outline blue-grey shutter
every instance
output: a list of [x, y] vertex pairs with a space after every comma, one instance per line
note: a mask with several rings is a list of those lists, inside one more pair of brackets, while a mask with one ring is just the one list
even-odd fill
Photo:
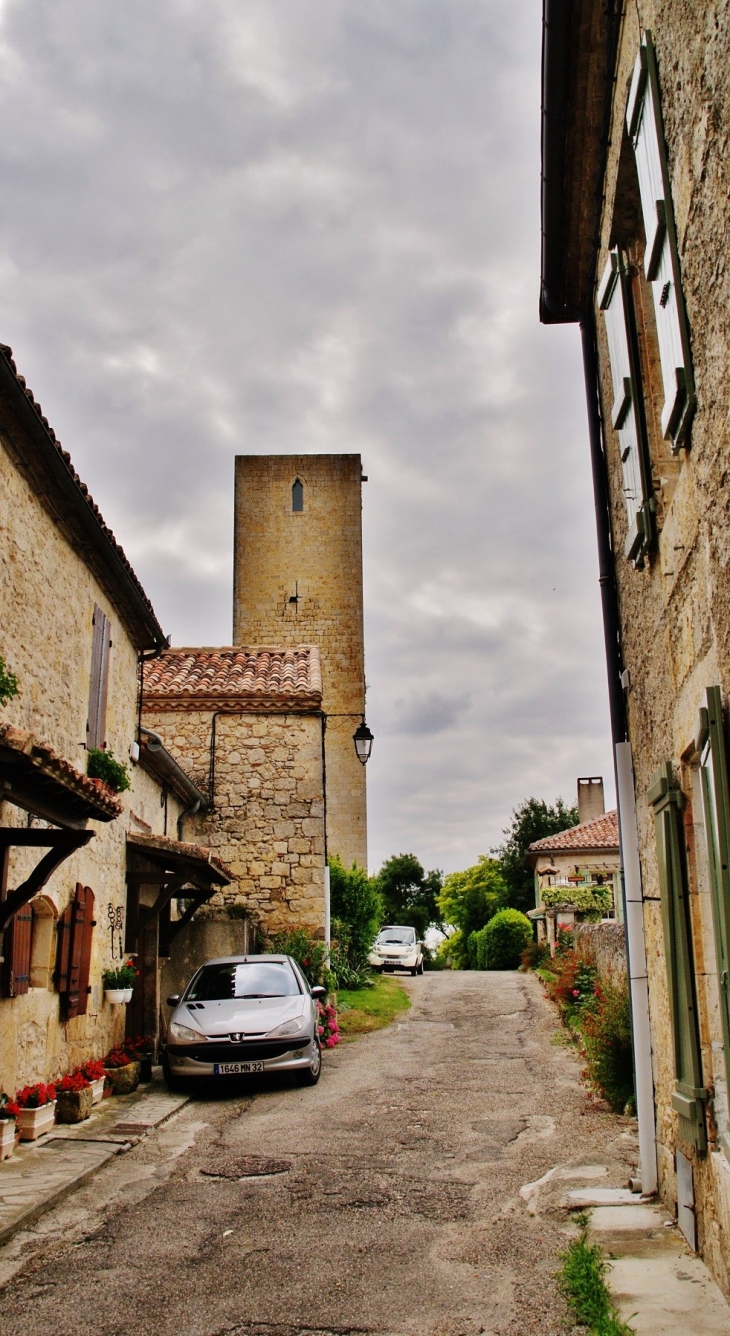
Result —
[[109, 665], [109, 652], [111, 647], [109, 619], [98, 606], [94, 604], [92, 639], [92, 647], [87, 734], [87, 748], [103, 748], [105, 744], [106, 718]]
[[[715, 686], [706, 689], [707, 706], [700, 711], [700, 735], [701, 773], [707, 845], [713, 908], [713, 918], [725, 1063], [726, 1082], [730, 1088], [730, 789], [721, 690]], [[720, 1140], [726, 1155], [730, 1160], [730, 1128], [720, 1128]]]
[[598, 289], [598, 303], [605, 319], [614, 396], [611, 419], [619, 438], [623, 473], [623, 487], [628, 526], [625, 555], [638, 566], [642, 565], [644, 556], [653, 541], [655, 531], [653, 502], [651, 496], [647, 451], [640, 402], [640, 379], [634, 349], [631, 314], [631, 298], [624, 261], [619, 249], [614, 249], [610, 254]]
[[683, 796], [675, 780], [671, 764], [667, 762], [654, 774], [648, 796], [654, 814], [669, 999], [673, 1039], [675, 1084], [671, 1106], [679, 1114], [679, 1137], [702, 1154], [707, 1144], [704, 1107], [709, 1092], [703, 1086], [685, 855], [681, 814]]
[[682, 288], [662, 117], [657, 64], [651, 33], [646, 31], [634, 69], [627, 107], [627, 127], [634, 149], [646, 237], [645, 274], [652, 286], [664, 395], [661, 423], [665, 438], [670, 439], [675, 450], [684, 444], [696, 401], [688, 331]]

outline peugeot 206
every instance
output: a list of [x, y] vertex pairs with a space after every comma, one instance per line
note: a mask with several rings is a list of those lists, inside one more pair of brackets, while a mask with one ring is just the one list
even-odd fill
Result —
[[163, 1070], [169, 1088], [179, 1090], [194, 1078], [237, 1077], [292, 1070], [300, 1084], [313, 1085], [320, 1079], [321, 1051], [318, 1035], [318, 999], [325, 996], [324, 987], [311, 988], [296, 962], [287, 955], [235, 956], [209, 960], [198, 969], [182, 995], [168, 996], [168, 1005], [174, 1008], [168, 1025]]

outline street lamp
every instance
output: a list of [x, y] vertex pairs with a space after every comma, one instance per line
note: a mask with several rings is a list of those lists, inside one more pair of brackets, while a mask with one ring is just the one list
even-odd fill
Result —
[[374, 735], [368, 727], [363, 716], [362, 720], [353, 736], [353, 740], [357, 757], [361, 764], [365, 765], [369, 759], [371, 754], [374, 739]]

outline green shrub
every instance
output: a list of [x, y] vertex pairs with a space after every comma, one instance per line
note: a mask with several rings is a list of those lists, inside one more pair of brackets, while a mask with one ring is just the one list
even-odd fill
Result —
[[520, 970], [526, 972], [533, 970], [537, 970], [550, 965], [550, 946], [545, 938], [543, 941], [533, 940], [520, 954]]
[[276, 954], [290, 955], [298, 964], [311, 986], [329, 986], [329, 982], [326, 978], [325, 961], [326, 950], [324, 942], [312, 938], [306, 930], [301, 929], [277, 934], [271, 940], [269, 951]]
[[[365, 870], [353, 863], [350, 869], [345, 868], [338, 856], [329, 859], [331, 900], [331, 911], [333, 922], [333, 936], [337, 937], [346, 953], [351, 966], [356, 969], [364, 966], [382, 920], [382, 904], [376, 878], [370, 878]], [[334, 920], [339, 924], [339, 930], [335, 932]], [[343, 934], [342, 925], [346, 928]]]
[[[331, 945], [329, 965], [330, 972], [333, 977], [333, 986], [337, 989], [348, 989], [352, 990], [372, 987], [374, 982], [371, 970], [366, 964], [354, 964], [348, 952], [346, 942], [339, 936]], [[335, 920], [334, 929], [341, 934], [344, 926]]]
[[5, 706], [10, 700], [19, 694], [19, 684], [17, 676], [7, 668], [6, 663], [0, 654], [0, 706]]
[[595, 983], [593, 1000], [582, 1009], [581, 1026], [588, 1077], [615, 1112], [623, 1112], [634, 1096], [630, 1009], [628, 989], [625, 985], [616, 985], [608, 979], [600, 979]]
[[533, 929], [530, 920], [517, 909], [505, 909], [497, 912], [482, 931], [484, 938], [484, 944], [482, 950], [483, 965], [478, 967], [489, 969], [514, 969], [519, 966], [521, 953], [532, 940]]
[[613, 891], [609, 885], [575, 885], [568, 887], [555, 886], [543, 888], [541, 892], [542, 903], [549, 908], [565, 904], [574, 905], [588, 921], [597, 921], [613, 908]]
[[124, 763], [117, 761], [110, 750], [91, 748], [88, 750], [87, 773], [90, 778], [96, 778], [105, 782], [114, 792], [119, 793], [129, 789], [131, 785], [127, 767]]

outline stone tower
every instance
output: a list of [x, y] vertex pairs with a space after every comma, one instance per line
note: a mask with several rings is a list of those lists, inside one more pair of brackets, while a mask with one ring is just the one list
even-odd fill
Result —
[[339, 855], [348, 867], [354, 861], [367, 868], [366, 796], [365, 769], [356, 757], [352, 737], [365, 708], [361, 502], [361, 456], [349, 455], [237, 456], [235, 463], [234, 596], [233, 643], [250, 646], [311, 644], [319, 647], [322, 667], [323, 711], [327, 717], [325, 737], [328, 852]]

